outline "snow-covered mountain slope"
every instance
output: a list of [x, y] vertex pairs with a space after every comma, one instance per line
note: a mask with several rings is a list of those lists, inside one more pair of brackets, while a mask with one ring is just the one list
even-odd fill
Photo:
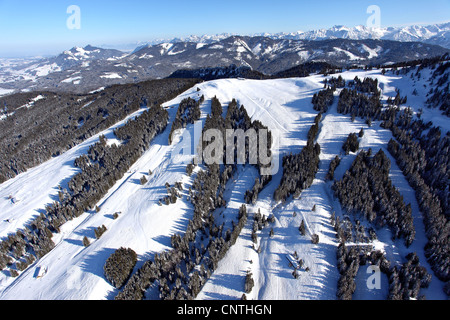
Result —
[[[221, 263], [219, 268], [204, 287], [198, 299], [239, 299], [243, 290], [243, 280], [249, 270], [255, 280], [255, 288], [249, 298], [254, 299], [282, 300], [297, 299], [334, 299], [339, 274], [336, 268], [336, 242], [335, 232], [329, 222], [333, 211], [344, 216], [339, 203], [333, 196], [329, 183], [323, 182], [331, 160], [338, 154], [342, 154], [341, 147], [347, 136], [364, 128], [365, 135], [361, 145], [363, 149], [383, 150], [388, 155], [386, 145], [392, 137], [390, 131], [379, 128], [377, 124], [369, 129], [364, 121], [358, 120], [352, 122], [350, 118], [336, 113], [336, 102], [324, 117], [318, 141], [322, 148], [320, 169], [312, 186], [301, 194], [301, 200], [292, 200], [284, 205], [274, 203], [272, 197], [280, 179], [280, 174], [276, 176], [260, 194], [259, 201], [249, 209], [255, 213], [260, 208], [262, 213], [269, 215], [273, 213], [276, 218], [273, 239], [269, 235], [269, 230], [263, 230], [258, 236], [258, 245], [262, 249], [260, 254], [256, 253], [250, 236], [251, 228], [246, 229], [238, 241]], [[392, 157], [390, 159], [392, 164], [391, 178], [406, 199], [413, 207], [417, 239], [413, 246], [407, 249], [397, 241], [392, 241], [387, 230], [379, 232], [380, 242], [373, 244], [385, 252], [391, 260], [399, 262], [406, 252], [421, 252], [420, 261], [427, 265], [423, 250], [426, 239], [421, 216], [414, 193]], [[365, 269], [359, 271], [357, 289], [354, 299], [387, 299], [388, 278], [382, 278], [382, 290], [368, 290], [365, 284], [368, 276], [364, 275]], [[294, 109], [285, 116], [297, 120], [297, 128], [290, 128], [300, 140], [292, 141], [295, 145], [280, 143], [287, 153], [298, 151], [298, 146], [304, 144], [309, 126], [302, 127], [299, 122], [313, 123], [313, 119], [304, 114], [300, 115], [295, 114]], [[382, 76], [377, 72], [348, 72], [341, 75], [347, 80], [353, 80], [355, 76], [363, 78], [367, 76], [379, 79], [381, 83], [386, 84], [394, 80], [402, 92], [408, 91], [409, 83], [402, 78]], [[294, 279], [291, 274], [292, 270], [286, 257], [296, 252], [310, 270], [300, 274], [300, 279]], [[319, 234], [321, 240], [317, 246], [304, 239], [299, 239], [298, 227], [304, 218], [309, 232]], [[445, 299], [440, 281], [436, 280], [425, 293], [429, 299]], [[302, 106], [300, 110], [314, 112], [308, 105], [308, 101], [300, 100], [293, 103], [272, 106], [277, 110], [289, 105]], [[340, 179], [355, 158], [351, 155], [344, 159], [336, 178]], [[251, 102], [245, 97], [243, 103], [247, 108], [252, 105], [258, 109], [258, 98], [261, 93], [257, 92]], [[395, 88], [386, 85], [384, 93], [388, 96], [395, 94]], [[244, 201], [242, 191], [236, 190], [237, 203]], [[426, 110], [426, 119], [435, 119], [433, 110]], [[444, 119], [439, 123], [449, 130], [449, 120]], [[412, 103], [419, 108], [422, 102], [418, 99]], [[262, 121], [267, 120], [263, 117], [257, 118]], [[317, 82], [318, 77], [311, 77]], [[235, 261], [242, 261], [238, 266]], [[225, 285], [229, 282], [238, 284]], [[316, 210], [312, 211], [314, 205]]]
[[[179, 155], [182, 131], [175, 137], [171, 146], [167, 143], [170, 131], [169, 127], [153, 140], [150, 148], [108, 192], [98, 203], [99, 212], [91, 211], [65, 224], [54, 238], [55, 248], [15, 278], [10, 277], [7, 270], [0, 273], [0, 299], [113, 299], [119, 292], [104, 279], [103, 266], [107, 258], [119, 247], [132, 248], [138, 255], [138, 263], [135, 270], [158, 253], [171, 248], [171, 235], [183, 234], [193, 214], [193, 207], [187, 196], [195, 175], [188, 177], [181, 160], [189, 162], [193, 155]], [[344, 158], [335, 175], [341, 178], [355, 158], [355, 154], [342, 155], [342, 145], [349, 134], [364, 129], [366, 133], [360, 143], [363, 149], [383, 150], [389, 155], [385, 147], [393, 135], [374, 121], [370, 127], [362, 120], [351, 121], [350, 117], [337, 113], [337, 100], [321, 121], [318, 141], [322, 147], [320, 168], [312, 186], [303, 192], [300, 199], [279, 203], [274, 203], [273, 194], [281, 179], [282, 167], [273, 177], [272, 181], [261, 191], [257, 203], [248, 206], [249, 219], [235, 245], [231, 247], [196, 299], [239, 299], [243, 295], [246, 273], [251, 271], [256, 284], [247, 299], [335, 299], [339, 274], [336, 265], [336, 250], [338, 243], [330, 221], [333, 210], [339, 216], [346, 215], [332, 194], [330, 182], [324, 181], [331, 159], [340, 154]], [[313, 95], [323, 88], [324, 76], [316, 75], [311, 77], [260, 81], [231, 79], [204, 82], [164, 104], [173, 122], [180, 102], [188, 96], [197, 100], [203, 94], [206, 100], [201, 105], [201, 117], [198, 124], [202, 125], [211, 110], [211, 99], [216, 96], [225, 108], [234, 98], [245, 107], [252, 120], [259, 120], [273, 132], [278, 147], [273, 150], [275, 159], [281, 162], [283, 155], [299, 152], [306, 144], [308, 132], [317, 114], [311, 103]], [[77, 171], [73, 164], [74, 158], [87, 151], [87, 147], [99, 139], [95, 136], [70, 151], [16, 177], [0, 186], [0, 232], [3, 236], [20, 228], [32, 217], [37, 215], [57, 196], [58, 186], [66, 187], [67, 182]], [[383, 228], [378, 231], [378, 241], [371, 243], [384, 252], [393, 263], [400, 263], [408, 252], [416, 251], [423, 266], [432, 274], [423, 252], [426, 239], [422, 219], [414, 193], [390, 155], [392, 166], [390, 176], [407, 203], [411, 203], [417, 235], [412, 247], [406, 249], [401, 240], [391, 240], [390, 230]], [[395, 97], [397, 88], [408, 97], [408, 104], [416, 111], [424, 105], [427, 80], [414, 80], [409, 75], [399, 76], [389, 72], [383, 75], [380, 70], [366, 71], [355, 70], [339, 74], [346, 80], [368, 77], [378, 78], [384, 98]], [[225, 195], [227, 206], [214, 212], [217, 220], [233, 217], [244, 201], [245, 191], [252, 187], [258, 172], [252, 166], [244, 166], [228, 184]], [[388, 281], [383, 277], [381, 290], [369, 290], [366, 285], [367, 277], [364, 267], [358, 272], [356, 298], [383, 299], [387, 297]], [[251, 235], [254, 214], [259, 208], [264, 216], [274, 215], [275, 222], [258, 233], [259, 255], [254, 248]], [[158, 201], [166, 194], [165, 183], [183, 182], [183, 198], [168, 206], [159, 206]], [[443, 118], [438, 111], [424, 108], [422, 116], [424, 120], [432, 120], [446, 131], [450, 128], [448, 118]], [[445, 299], [442, 282], [433, 277], [430, 287], [422, 291], [430, 299]], [[301, 271], [298, 279], [294, 279], [288, 259], [295, 251], [310, 271]], [[313, 245], [308, 237], [301, 237], [298, 230], [301, 220], [305, 220], [308, 234], [316, 233], [320, 236], [320, 244]], [[94, 228], [106, 225], [107, 232], [97, 241], [94, 236]], [[103, 133], [110, 143], [117, 142], [112, 128]], [[157, 298], [157, 286], [151, 286], [147, 293], [147, 298]], [[194, 136], [195, 127], [189, 124], [184, 131]], [[86, 235], [92, 244], [86, 248], [82, 242]], [[149, 182], [142, 186], [139, 180], [144, 174]], [[113, 213], [119, 213], [118, 219], [113, 219]], [[416, 88], [420, 95], [412, 94]], [[270, 237], [270, 228], [275, 233]]]
[[[42, 89], [44, 86], [62, 89], [80, 84], [82, 79], [85, 82], [92, 81], [102, 75], [107, 75], [107, 71], [113, 71], [107, 67], [126, 55], [126, 54], [118, 50], [112, 49], [106, 49], [95, 47], [89, 45], [83, 48], [77, 47], [67, 50], [56, 56], [47, 58], [13, 59], [0, 59], [0, 81], [5, 89], [11, 89], [32, 90], [38, 88]], [[91, 70], [101, 70], [100, 74], [90, 75]]]

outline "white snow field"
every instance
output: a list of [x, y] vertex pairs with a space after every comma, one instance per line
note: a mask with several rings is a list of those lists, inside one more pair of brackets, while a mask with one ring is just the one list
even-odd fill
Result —
[[[342, 154], [342, 145], [349, 134], [365, 129], [360, 148], [378, 151], [381, 147], [392, 162], [391, 178], [413, 210], [417, 238], [410, 248], [405, 248], [401, 239], [393, 242], [388, 229], [377, 230], [378, 240], [372, 244], [384, 251], [392, 263], [402, 262], [407, 253], [415, 251], [419, 255], [420, 263], [433, 273], [423, 254], [426, 239], [420, 211], [412, 189], [386, 148], [392, 134], [374, 121], [370, 129], [361, 118], [352, 123], [350, 117], [336, 113], [337, 99], [321, 122], [318, 140], [322, 150], [320, 168], [312, 186], [303, 192], [299, 200], [288, 200], [285, 204], [273, 202], [273, 194], [281, 179], [282, 173], [281, 161], [284, 154], [300, 152], [306, 144], [307, 134], [317, 114], [311, 103], [312, 96], [323, 88], [323, 76], [316, 75], [305, 78], [270, 80], [219, 80], [201, 83], [164, 105], [170, 113], [170, 122], [174, 119], [179, 103], [187, 97], [205, 96], [200, 123], [204, 122], [210, 112], [211, 100], [216, 95], [225, 109], [233, 98], [243, 105], [252, 119], [259, 120], [273, 132], [280, 146], [272, 151], [280, 163], [278, 172], [260, 194], [256, 205], [248, 205], [249, 219], [235, 245], [229, 251], [197, 297], [200, 300], [240, 299], [243, 294], [246, 272], [251, 271], [256, 284], [247, 298], [260, 300], [335, 299], [339, 275], [336, 265], [336, 248], [338, 244], [330, 220], [333, 210], [338, 215], [344, 215], [337, 200], [332, 196], [331, 183], [324, 180], [332, 159], [340, 154], [343, 160], [335, 173], [339, 179], [350, 166], [355, 156]], [[172, 145], [168, 145], [170, 124], [165, 132], [155, 138], [150, 148], [110, 190], [98, 204], [100, 212], [88, 212], [63, 226], [53, 239], [56, 246], [51, 252], [14, 278], [4, 271], [0, 275], [0, 299], [92, 300], [113, 299], [119, 292], [104, 279], [103, 266], [110, 254], [120, 247], [132, 248], [139, 256], [135, 270], [156, 253], [170, 249], [170, 236], [177, 233], [183, 234], [193, 214], [193, 207], [187, 199], [188, 190], [194, 178], [186, 175], [185, 166], [177, 161], [193, 159], [190, 155], [174, 155], [182, 140], [180, 131]], [[0, 185], [0, 236], [4, 237], [22, 227], [33, 217], [44, 211], [46, 205], [57, 199], [58, 186], [65, 188], [70, 178], [78, 172], [73, 163], [76, 157], [88, 151], [88, 147], [99, 140], [97, 135], [69, 151]], [[437, 111], [424, 108], [426, 89], [423, 82], [415, 82], [407, 76], [382, 75], [379, 70], [369, 71], [348, 71], [340, 74], [347, 80], [369, 76], [378, 78], [386, 98], [396, 94], [395, 87], [408, 97], [408, 106], [424, 109], [423, 117], [448, 130], [449, 121]], [[244, 203], [244, 192], [252, 187], [258, 172], [253, 166], [245, 166], [240, 169], [228, 186], [226, 194], [227, 206], [216, 211], [217, 219], [228, 219], [236, 216], [238, 208]], [[383, 278], [381, 289], [368, 290], [366, 267], [361, 267], [357, 277], [357, 288], [354, 299], [386, 299], [388, 292], [387, 278]], [[259, 232], [257, 247], [261, 245], [261, 254], [255, 250], [251, 238], [253, 215], [259, 208], [265, 216], [274, 215], [275, 223]], [[183, 183], [183, 198], [168, 206], [159, 206], [158, 201], [167, 193], [164, 186], [167, 182], [173, 185], [177, 180]], [[433, 276], [430, 287], [422, 291], [428, 299], [446, 299], [442, 289], [443, 284]], [[295, 252], [304, 262], [304, 267], [299, 273], [299, 278], [295, 280], [287, 258]], [[107, 232], [97, 241], [94, 236], [94, 227], [107, 226]], [[307, 236], [301, 236], [298, 229], [303, 218], [307, 227]], [[111, 128], [102, 133], [112, 142], [117, 141]], [[314, 233], [320, 236], [319, 244], [313, 245], [309, 237]], [[82, 245], [84, 235], [90, 239], [91, 245], [87, 248]], [[142, 186], [139, 180], [145, 174], [149, 182]], [[194, 125], [185, 128], [194, 137]], [[156, 296], [150, 287], [147, 298]], [[418, 97], [410, 95], [415, 88], [419, 93]], [[115, 212], [121, 213], [115, 221], [112, 216]], [[271, 228], [275, 231], [273, 237], [268, 236]], [[143, 109], [128, 118], [142, 113]], [[149, 168], [154, 174], [148, 176]]]

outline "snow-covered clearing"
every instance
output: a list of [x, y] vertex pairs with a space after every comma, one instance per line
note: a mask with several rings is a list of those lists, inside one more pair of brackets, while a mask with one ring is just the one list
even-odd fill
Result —
[[15, 91], [12, 89], [8, 89], [0, 88], [0, 97], [6, 95], [10, 94], [11, 93]]
[[113, 72], [107, 72], [109, 73], [105, 73], [105, 74], [100, 76], [101, 78], [110, 79], [120, 79], [123, 77], [118, 74], [119, 73]]

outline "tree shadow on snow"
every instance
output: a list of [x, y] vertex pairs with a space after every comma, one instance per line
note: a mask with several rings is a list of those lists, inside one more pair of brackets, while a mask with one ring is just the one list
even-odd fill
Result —
[[130, 183], [137, 185], [141, 185], [141, 183], [140, 179], [134, 178], [132, 179], [130, 179]]
[[170, 248], [171, 246], [171, 237], [167, 235], [161, 235], [151, 239], [154, 240], [156, 242], [157, 242], [162, 245]]
[[75, 230], [74, 234], [84, 237], [85, 236], [89, 238], [95, 238], [95, 227], [88, 227], [82, 230], [76, 231]]
[[64, 239], [65, 242], [78, 246], [84, 246], [82, 240], [66, 239]]
[[226, 301], [234, 300], [238, 300], [237, 298], [226, 294], [214, 292], [204, 292], [206, 299], [221, 301], [225, 300]]
[[[218, 274], [212, 276], [209, 281], [213, 287], [222, 287], [240, 292], [244, 291], [245, 283], [245, 276], [237, 274]], [[206, 292], [204, 294], [214, 299], [226, 299], [224, 300], [233, 299], [237, 298], [222, 293]]]
[[81, 266], [81, 268], [84, 272], [88, 272], [93, 274], [99, 277], [104, 278], [104, 272], [103, 268], [106, 261], [110, 256], [111, 254], [115, 252], [115, 249], [109, 248], [104, 248], [91, 254], [84, 260]]

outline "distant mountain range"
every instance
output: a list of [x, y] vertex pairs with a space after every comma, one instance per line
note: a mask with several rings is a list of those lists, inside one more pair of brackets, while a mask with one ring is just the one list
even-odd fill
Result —
[[307, 40], [342, 39], [349, 39], [356, 40], [369, 39], [390, 40], [404, 42], [422, 42], [441, 46], [446, 48], [450, 48], [450, 22], [441, 24], [435, 24], [427, 26], [414, 25], [405, 27], [391, 27], [375, 29], [364, 26], [358, 26], [350, 28], [343, 26], [335, 26], [329, 29], [323, 29], [305, 32], [289, 33], [272, 35], [271, 37], [280, 39]]
[[[403, 27], [395, 27], [371, 28], [362, 25], [353, 27], [339, 26], [334, 26], [328, 29], [322, 29], [307, 31], [300, 31], [288, 33], [258, 33], [251, 36], [261, 36], [273, 39], [300, 40], [318, 40], [341, 39], [361, 40], [368, 39], [388, 40], [404, 42], [422, 42], [441, 46], [450, 49], [450, 22], [447, 23], [433, 24], [426, 26], [418, 25], [414, 25]], [[137, 48], [135, 51], [141, 49], [145, 46], [151, 46], [163, 43], [192, 42], [209, 44], [210, 43], [220, 41], [233, 36], [233, 34], [224, 33], [224, 34], [215, 35], [191, 36], [183, 38], [163, 39], [158, 39], [145, 43], [136, 44]]]
[[[301, 64], [309, 62], [324, 62], [342, 67], [350, 65], [377, 65], [440, 56], [449, 52], [450, 23], [425, 27], [413, 26], [402, 28], [389, 28], [373, 30], [365, 27], [334, 27], [330, 29], [286, 34], [247, 36], [231, 36], [227, 35], [194, 37], [183, 39], [173, 39], [168, 42], [141, 45], [132, 52], [128, 53], [113, 49], [106, 49], [90, 46], [82, 48], [76, 47], [51, 58], [24, 60], [0, 60], [0, 88], [7, 92], [14, 90], [48, 90], [86, 92], [117, 83], [127, 83], [167, 77], [178, 70], [225, 67], [231, 66], [244, 67], [266, 75], [272, 75]], [[441, 46], [446, 43], [447, 49]]]

